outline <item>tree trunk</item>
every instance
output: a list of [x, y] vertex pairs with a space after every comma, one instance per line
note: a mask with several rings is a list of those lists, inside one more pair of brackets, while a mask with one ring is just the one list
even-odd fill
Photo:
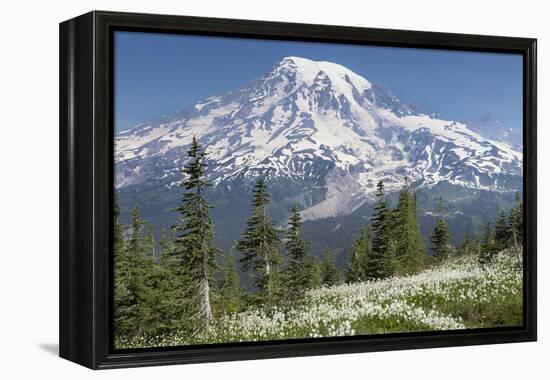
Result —
[[201, 319], [204, 323], [205, 326], [209, 326], [213, 318], [211, 309], [210, 300], [210, 295], [209, 282], [206, 273], [203, 273], [203, 278], [201, 282], [200, 288], [200, 315]]

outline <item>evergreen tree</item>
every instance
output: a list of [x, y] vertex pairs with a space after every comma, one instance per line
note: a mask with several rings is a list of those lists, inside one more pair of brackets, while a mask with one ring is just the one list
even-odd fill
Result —
[[181, 223], [174, 227], [178, 235], [175, 241], [174, 255], [180, 257], [181, 270], [180, 274], [183, 280], [184, 314], [191, 323], [193, 328], [203, 328], [209, 325], [214, 317], [211, 306], [211, 286], [212, 274], [216, 267], [215, 260], [218, 251], [213, 242], [214, 228], [209, 212], [212, 207], [204, 197], [205, 189], [211, 185], [204, 177], [206, 165], [205, 160], [206, 153], [201, 148], [194, 135], [187, 154], [190, 160], [182, 170], [184, 178], [179, 185], [184, 189], [182, 200], [182, 204], [175, 209], [181, 216]]
[[289, 225], [285, 237], [286, 241], [285, 245], [288, 259], [288, 265], [285, 271], [285, 276], [288, 296], [295, 299], [302, 297], [306, 289], [310, 288], [313, 284], [314, 267], [314, 263], [308, 255], [309, 243], [302, 239], [302, 224], [301, 217], [295, 204], [290, 210], [291, 214], [289, 221]]
[[309, 255], [308, 259], [310, 268], [310, 272], [309, 281], [307, 285], [307, 289], [312, 289], [320, 287], [323, 283], [322, 278], [322, 262], [318, 259]]
[[161, 263], [165, 262], [165, 260], [171, 256], [174, 249], [174, 244], [172, 240], [167, 236], [166, 229], [162, 227], [159, 240], [159, 252], [158, 256]]
[[119, 331], [126, 336], [138, 335], [145, 332], [151, 317], [150, 302], [150, 291], [147, 285], [147, 271], [148, 267], [144, 253], [142, 230], [143, 223], [141, 219], [139, 211], [136, 206], [132, 212], [131, 219], [130, 234], [127, 246], [124, 263], [124, 271], [121, 278], [124, 295], [121, 303], [115, 312], [115, 317], [119, 316]]
[[458, 255], [463, 256], [467, 255], [471, 253], [471, 248], [472, 242], [468, 233], [467, 232], [464, 236], [462, 244], [459, 246], [457, 251]]
[[507, 219], [505, 211], [501, 210], [497, 222], [495, 226], [495, 248], [494, 246], [495, 251], [499, 252], [503, 250], [508, 247], [510, 240], [509, 234], [510, 230], [507, 223]]
[[158, 259], [156, 255], [154, 233], [154, 227], [151, 223], [147, 223], [145, 224], [146, 230], [144, 240], [144, 244], [145, 256], [156, 261]]
[[372, 252], [372, 243], [367, 238], [367, 229], [365, 226], [361, 226], [357, 239], [355, 240], [351, 250], [351, 255], [348, 266], [346, 281], [350, 283], [363, 281], [366, 279], [367, 257]]
[[161, 234], [159, 241], [160, 250], [159, 255], [159, 269], [157, 273], [159, 277], [159, 283], [154, 285], [163, 296], [156, 302], [162, 311], [160, 312], [161, 320], [167, 330], [174, 329], [174, 325], [184, 329], [192, 327], [187, 314], [190, 309], [188, 305], [189, 300], [185, 297], [189, 296], [183, 291], [188, 285], [184, 280], [184, 266], [182, 262], [182, 256], [176, 252], [174, 241], [166, 235], [165, 229]]
[[423, 237], [420, 231], [417, 214], [416, 195], [411, 193], [407, 178], [405, 178], [405, 185], [399, 196], [397, 206], [394, 212], [394, 233], [396, 244], [396, 269], [398, 273], [403, 274], [414, 273], [421, 269], [424, 255], [424, 246]]
[[128, 270], [127, 266], [126, 247], [126, 243], [124, 235], [124, 227], [120, 221], [120, 204], [118, 196], [115, 194], [114, 198], [113, 213], [113, 222], [114, 226], [113, 231], [113, 243], [115, 275], [115, 297], [116, 295], [116, 281], [118, 277], [122, 281]]
[[[377, 273], [375, 271], [377, 267], [376, 265], [371, 267], [371, 263], [376, 260], [376, 256], [373, 250], [373, 230], [372, 225], [369, 224], [366, 228], [365, 243], [365, 257], [364, 268], [365, 280], [376, 278]], [[390, 261], [389, 264], [393, 265]]]
[[132, 211], [131, 217], [130, 234], [128, 244], [128, 250], [131, 255], [136, 257], [141, 258], [145, 257], [143, 243], [142, 232], [143, 222], [141, 219], [140, 212], [136, 206]]
[[491, 261], [496, 252], [495, 239], [495, 235], [491, 227], [490, 223], [487, 223], [484, 234], [482, 243], [480, 249], [480, 253], [479, 260], [483, 265]]
[[337, 285], [341, 283], [341, 275], [335, 262], [334, 257], [331, 251], [328, 248], [323, 255], [323, 259], [321, 263], [321, 274], [322, 284], [329, 287], [332, 286]]
[[146, 280], [146, 284], [150, 292], [150, 299], [149, 303], [152, 310], [152, 319], [148, 331], [149, 334], [154, 335], [169, 333], [173, 331], [175, 326], [179, 326], [187, 317], [181, 314], [185, 304], [181, 289], [185, 288], [182, 276], [182, 268], [181, 257], [174, 255], [174, 245], [172, 240], [168, 238], [164, 227], [161, 231], [159, 241], [159, 250], [156, 252], [154, 242], [151, 238], [153, 232], [148, 223], [144, 239], [148, 252], [155, 248], [152, 259], [150, 253], [146, 259], [145, 266], [147, 273]]
[[128, 292], [129, 268], [126, 252], [126, 243], [124, 237], [124, 228], [120, 221], [120, 205], [118, 196], [115, 193], [113, 211], [113, 220], [114, 226], [113, 235], [114, 265], [114, 332], [116, 337], [123, 337], [129, 333], [132, 328], [133, 321], [129, 320], [127, 307], [130, 306], [128, 302], [129, 293]]
[[146, 275], [145, 279], [148, 292], [147, 302], [149, 306], [149, 317], [142, 322], [146, 327], [147, 335], [157, 335], [171, 332], [181, 319], [181, 308], [177, 307], [174, 301], [178, 297], [174, 297], [181, 288], [169, 268], [161, 263], [157, 263], [151, 258], [146, 258], [145, 266], [146, 270]]
[[450, 238], [448, 229], [448, 225], [444, 218], [444, 206], [443, 199], [441, 196], [439, 199], [438, 211], [439, 209], [439, 218], [437, 222], [433, 233], [430, 240], [431, 240], [432, 246], [431, 248], [434, 253], [435, 257], [439, 259], [444, 259], [448, 257], [451, 251], [450, 242]]
[[524, 230], [523, 211], [523, 202], [520, 198], [520, 197], [519, 193], [516, 193], [516, 201], [518, 205], [517, 208], [517, 228], [519, 232], [519, 242], [523, 247], [523, 234]]
[[420, 229], [420, 222], [418, 217], [418, 213], [417, 198], [416, 192], [412, 192], [411, 211], [410, 219], [412, 235], [411, 241], [414, 248], [411, 250], [412, 254], [411, 260], [410, 260], [413, 271], [419, 269], [417, 265], [422, 265], [424, 257], [426, 256], [425, 251], [424, 237]]
[[251, 208], [251, 213], [246, 222], [247, 226], [241, 239], [237, 244], [237, 249], [244, 255], [240, 260], [243, 271], [251, 271], [261, 299], [269, 303], [275, 302], [277, 297], [277, 290], [280, 279], [280, 274], [278, 270], [278, 265], [280, 264], [279, 241], [278, 232], [274, 226], [274, 222], [270, 220], [267, 210], [269, 199], [265, 183], [262, 177], [259, 177], [255, 184]]
[[471, 238], [469, 234], [466, 233], [463, 239], [463, 241], [459, 248], [458, 246], [457, 253], [462, 256], [468, 255], [477, 256], [478, 256], [480, 251], [480, 246], [479, 239], [475, 238]]
[[367, 269], [369, 278], [384, 278], [392, 275], [394, 270], [393, 265], [393, 260], [395, 256], [396, 246], [392, 228], [393, 227], [392, 212], [387, 203], [385, 197], [383, 181], [379, 181], [377, 187], [378, 204], [375, 208], [372, 218], [373, 232], [372, 254], [367, 259]]
[[236, 265], [235, 255], [232, 252], [225, 255], [222, 269], [219, 295], [221, 307], [228, 313], [234, 313], [240, 311], [242, 307], [242, 301], [240, 281], [240, 277]]
[[114, 257], [115, 267], [120, 266], [124, 263], [124, 259], [125, 247], [126, 244], [124, 236], [124, 227], [120, 221], [120, 202], [116, 193], [114, 197], [113, 213], [113, 217], [114, 229], [113, 233], [114, 247]]
[[516, 205], [510, 211], [509, 220], [510, 232], [509, 230], [510, 240], [510, 245], [516, 249], [520, 246], [523, 246], [523, 203], [521, 200], [520, 194], [516, 192], [515, 199]]

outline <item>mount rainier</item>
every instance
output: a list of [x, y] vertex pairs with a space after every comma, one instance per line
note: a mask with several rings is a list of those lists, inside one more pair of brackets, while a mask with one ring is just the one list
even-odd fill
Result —
[[429, 189], [445, 184], [468, 190], [505, 193], [520, 190], [522, 181], [522, 154], [518, 147], [501, 139], [491, 139], [463, 123], [442, 119], [414, 105], [400, 101], [384, 86], [371, 82], [341, 65], [295, 57], [287, 57], [276, 63], [268, 73], [236, 90], [210, 97], [172, 115], [145, 122], [115, 135], [115, 187], [132, 202], [148, 192], [148, 202], [160, 202], [171, 197], [153, 196], [154, 191], [163, 191], [167, 194], [180, 194], [180, 189], [176, 185], [181, 178], [180, 170], [186, 159], [186, 150], [194, 134], [208, 154], [208, 178], [214, 183], [213, 196], [221, 206], [241, 197], [248, 203], [248, 197], [243, 195], [259, 175], [266, 179], [276, 205], [285, 206], [296, 203], [301, 207], [303, 219], [312, 220], [347, 215], [373, 200], [377, 182], [382, 179], [388, 192], [400, 189], [406, 176], [414, 189]]

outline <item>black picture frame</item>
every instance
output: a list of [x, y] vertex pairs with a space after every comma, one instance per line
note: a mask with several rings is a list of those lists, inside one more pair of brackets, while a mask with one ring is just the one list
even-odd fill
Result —
[[[96, 369], [268, 358], [469, 345], [536, 341], [537, 336], [536, 261], [537, 240], [536, 121], [536, 39], [317, 25], [162, 15], [94, 11], [60, 23], [60, 307], [60, 356], [90, 368]], [[118, 351], [112, 350], [111, 301], [112, 256], [111, 250], [113, 191], [113, 34], [114, 30], [124, 30], [282, 40], [309, 41], [470, 51], [517, 53], [523, 55], [524, 217], [524, 311], [523, 326], [519, 327], [329, 338], [212, 345]]]

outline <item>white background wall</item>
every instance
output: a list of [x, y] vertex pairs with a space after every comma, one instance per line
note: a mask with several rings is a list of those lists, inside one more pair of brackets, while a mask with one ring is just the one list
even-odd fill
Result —
[[[39, 378], [84, 379], [88, 378], [167, 379], [173, 378], [274, 379], [309, 378], [316, 379], [351, 378], [474, 379], [549, 378], [549, 354], [543, 350], [550, 351], [548, 305], [550, 267], [545, 255], [550, 248], [548, 236], [549, 221], [542, 216], [550, 216], [549, 202], [542, 196], [549, 191], [550, 150], [546, 146], [550, 141], [545, 119], [548, 102], [550, 29], [543, 1], [497, 1], [351, 0], [315, 1], [281, 0], [276, 1], [214, 0], [179, 1], [151, 0], [108, 1], [104, 0], [40, 1], [9, 0], [3, 3], [0, 25], [0, 90], [2, 94], [0, 118], [0, 234], [0, 377], [4, 379]], [[58, 311], [58, 22], [95, 9], [174, 14], [434, 31], [535, 37], [539, 39], [539, 237], [539, 343], [532, 343], [284, 359], [92, 372], [57, 357]]]

